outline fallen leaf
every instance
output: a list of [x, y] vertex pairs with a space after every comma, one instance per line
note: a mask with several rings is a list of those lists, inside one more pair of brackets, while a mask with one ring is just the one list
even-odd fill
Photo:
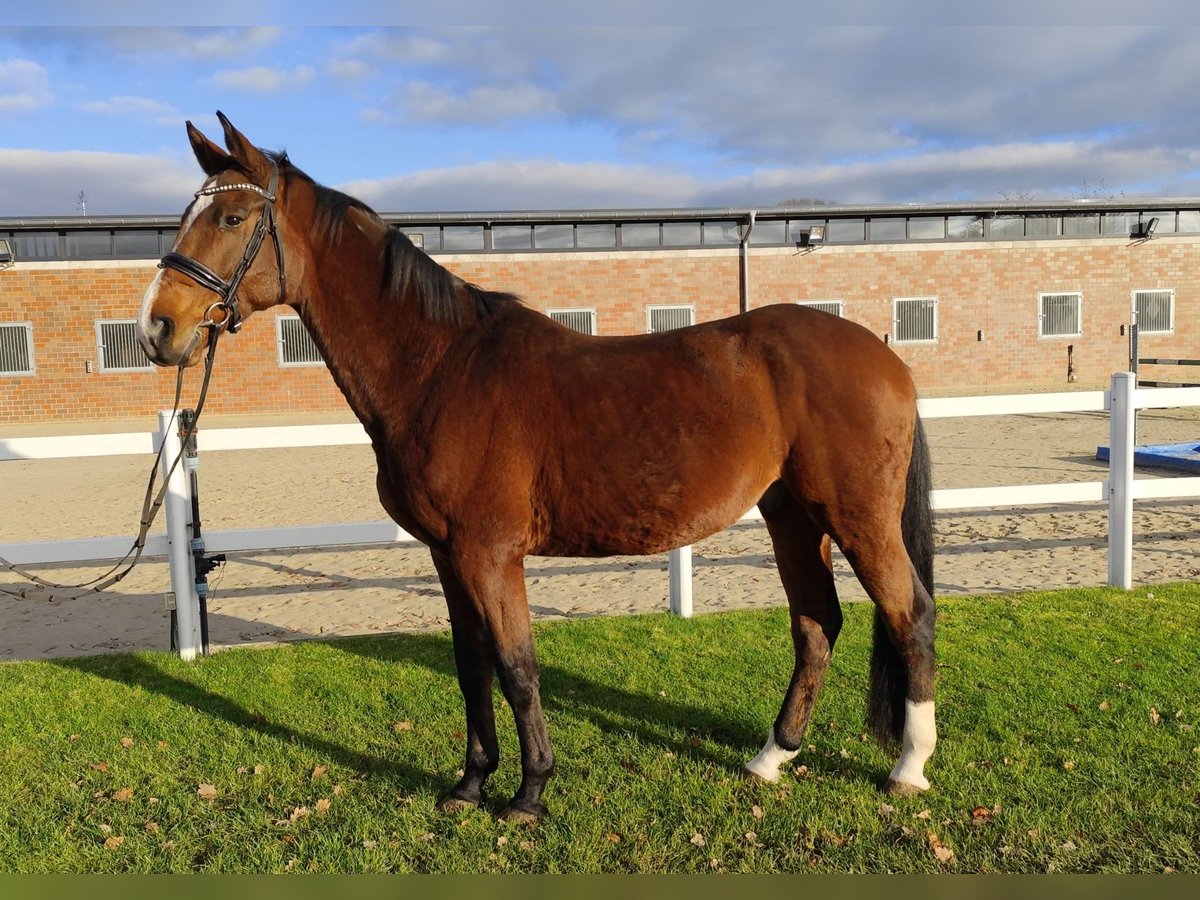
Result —
[[160, 749], [167, 749], [170, 745], [168, 741], [164, 740], [159, 740], [157, 743], [157, 747]]
[[762, 819], [764, 815], [762, 808], [758, 805], [753, 805], [751, 810], [752, 816], [756, 819]]
[[98, 827], [100, 831], [105, 834], [111, 833], [112, 829], [110, 825], [101, 823]]
[[707, 843], [703, 835], [698, 832], [693, 834], [689, 842], [698, 847], [704, 847]]
[[94, 770], [106, 773], [108, 770], [107, 764], [102, 762], [103, 763], [93, 763], [89, 766]]
[[752, 846], [756, 848], [762, 848], [764, 845], [758, 842], [757, 835], [754, 831], [749, 831], [744, 834], [745, 840]]
[[307, 807], [301, 806], [293, 809], [289, 816], [289, 821], [294, 822], [300, 819], [308, 816], [310, 811]]
[[1072, 771], [1076, 766], [1075, 761], [1071, 760], [1064, 760], [1062, 764], [1063, 769], [1067, 771]]
[[436, 839], [436, 835], [431, 832], [427, 832], [422, 834], [420, 838], [423, 842], [432, 843]]
[[217, 789], [214, 784], [203, 783], [199, 784], [196, 792], [199, 797], [206, 800], [213, 800], [217, 795]]
[[160, 849], [171, 849], [175, 847], [175, 842], [172, 840], [166, 840], [160, 844]]
[[362, 842], [362, 847], [369, 850], [374, 849], [378, 846], [377, 842], [373, 840], [369, 839], [364, 839]]
[[508, 837], [502, 835], [497, 838], [496, 843], [496, 847], [505, 847], [508, 843]]
[[134, 747], [134, 739], [130, 737], [122, 737], [120, 740], [120, 744], [127, 749]]
[[160, 830], [160, 826], [157, 822], [149, 821], [144, 826], [145, 830], [151, 833], [158, 833]]
[[413, 726], [411, 722], [407, 721], [402, 721], [400, 722], [396, 722], [393, 727], [395, 732], [411, 731]]
[[1069, 852], [1077, 849], [1076, 845], [1072, 841], [1068, 840], [1061, 845], [1061, 849], [1065, 850]]
[[327, 773], [327, 766], [315, 766], [311, 775], [311, 780], [316, 780], [325, 777]]
[[1106, 711], [1110, 709], [1110, 705], [1108, 701], [1102, 701], [1099, 705], [1099, 710]]
[[321, 798], [316, 801], [315, 808], [318, 813], [327, 813], [331, 806], [331, 801], [326, 798]]
[[1151, 720], [1154, 725], [1158, 725], [1160, 721], [1161, 717], [1159, 713], [1156, 708], [1152, 707], [1149, 710], [1149, 716]]
[[148, 804], [153, 805], [160, 803], [159, 798], [155, 797], [148, 797]]
[[933, 831], [928, 831], [926, 836], [930, 847], [938, 861], [944, 865], [950, 864], [954, 858], [954, 853], [950, 848], [946, 847]]
[[126, 787], [113, 792], [112, 799], [123, 802], [132, 799], [134, 792], [132, 788]]
[[68, 736], [67, 740], [73, 742], [79, 740], [81, 736], [77, 734], [72, 734]]
[[332, 792], [333, 792], [334, 796], [341, 796], [344, 792], [344, 788], [340, 785], [335, 785]]
[[611, 843], [621, 843], [621, 838], [618, 834], [609, 832], [607, 835], [607, 841]]
[[520, 846], [522, 850], [528, 851], [532, 851], [534, 848], [534, 842], [529, 840], [521, 842]]
[[106, 849], [114, 849], [122, 846], [125, 840], [124, 836], [110, 836], [105, 840], [104, 845]]
[[880, 805], [878, 812], [881, 816], [891, 816], [895, 811], [895, 807], [886, 803]]
[[928, 809], [924, 809], [913, 816], [918, 819], [927, 820], [931, 820], [931, 811]]
[[991, 810], [984, 806], [977, 806], [972, 810], [971, 815], [972, 823], [978, 825], [982, 825], [986, 824], [991, 820], [992, 814]]

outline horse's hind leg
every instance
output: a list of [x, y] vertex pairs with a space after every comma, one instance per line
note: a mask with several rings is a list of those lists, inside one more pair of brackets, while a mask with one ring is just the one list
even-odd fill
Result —
[[779, 780], [779, 767], [794, 757], [798, 751], [826, 672], [834, 645], [842, 624], [842, 613], [838, 602], [831, 565], [830, 542], [821, 529], [781, 483], [776, 483], [759, 504], [774, 546], [778, 569], [789, 604], [792, 637], [795, 650], [795, 666], [783, 704], [764, 749], [745, 766], [750, 775], [772, 782]]
[[496, 732], [492, 689], [494, 668], [491, 645], [485, 623], [471, 602], [448, 561], [434, 553], [434, 562], [440, 577], [450, 616], [457, 676], [466, 711], [467, 750], [463, 776], [456, 785], [440, 799], [439, 808], [446, 812], [455, 812], [478, 805], [482, 799], [484, 782], [498, 767], [499, 751]]
[[902, 753], [885, 786], [891, 793], [914, 794], [930, 787], [923, 770], [936, 745], [934, 705], [934, 603], [911, 561], [898, 526], [882, 534], [860, 535], [856, 524], [865, 520], [856, 518], [845, 534], [839, 536], [839, 545], [876, 606], [869, 707], [870, 724], [879, 739], [902, 738]]

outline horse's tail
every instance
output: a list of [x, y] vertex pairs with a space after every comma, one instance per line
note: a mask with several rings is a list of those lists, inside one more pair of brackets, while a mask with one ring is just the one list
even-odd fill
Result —
[[[928, 630], [931, 641], [935, 614], [933, 599], [933, 521], [930, 493], [932, 482], [929, 450], [923, 426], [918, 416], [915, 425], [912, 454], [907, 475], [905, 500], [901, 518], [902, 535], [907, 553], [924, 592], [914, 589], [912, 627], [919, 631]], [[881, 742], [899, 739], [903, 732], [908, 684], [907, 669], [894, 644], [878, 604], [875, 608], [868, 705], [868, 726]]]

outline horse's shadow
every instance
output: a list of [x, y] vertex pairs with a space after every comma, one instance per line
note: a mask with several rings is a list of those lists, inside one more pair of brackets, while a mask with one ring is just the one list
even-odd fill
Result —
[[[653, 694], [625, 689], [552, 663], [541, 666], [542, 701], [549, 715], [588, 721], [610, 741], [624, 740], [633, 734], [683, 759], [740, 773], [742, 763], [754, 753], [771, 723]], [[252, 709], [241, 702], [167, 670], [150, 657], [137, 655], [101, 655], [52, 660], [54, 665], [151, 692], [198, 713], [282, 742], [304, 747], [337, 764], [374, 777], [384, 777], [396, 791], [430, 790], [441, 793], [454, 784], [445, 774], [424, 770], [390, 755], [376, 755], [347, 747], [322, 734], [299, 730]], [[367, 659], [423, 667], [436, 676], [454, 680], [453, 648], [448, 632], [341, 638], [323, 640], [340, 651]], [[880, 783], [880, 772], [856, 760], [838, 760], [837, 774]], [[463, 747], [450, 740], [445, 749], [447, 767], [460, 764]], [[816, 774], [834, 774], [819, 756], [805, 753], [806, 763]], [[579, 765], [579, 760], [560, 759], [560, 764]], [[504, 702], [497, 691], [497, 704]]]

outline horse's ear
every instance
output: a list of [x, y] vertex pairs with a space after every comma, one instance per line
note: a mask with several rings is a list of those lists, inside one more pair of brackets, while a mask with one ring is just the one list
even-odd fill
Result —
[[188, 121], [186, 124], [188, 136], [196, 158], [203, 171], [210, 177], [228, 168], [231, 161], [229, 155], [205, 136]]
[[226, 145], [232, 158], [250, 174], [264, 172], [269, 169], [269, 162], [264, 154], [256, 147], [239, 131], [235, 128], [224, 114], [218, 111], [217, 115], [223, 127]]

